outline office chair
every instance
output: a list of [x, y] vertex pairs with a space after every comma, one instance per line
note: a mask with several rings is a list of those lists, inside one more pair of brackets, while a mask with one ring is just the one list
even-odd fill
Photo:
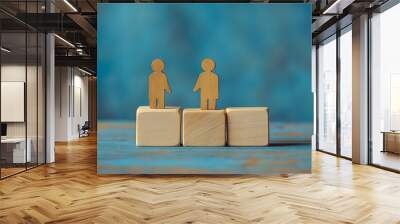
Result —
[[78, 126], [79, 138], [84, 137], [90, 136], [89, 135], [90, 125], [89, 121], [85, 121], [84, 125], [82, 126], [81, 127], [78, 123]]

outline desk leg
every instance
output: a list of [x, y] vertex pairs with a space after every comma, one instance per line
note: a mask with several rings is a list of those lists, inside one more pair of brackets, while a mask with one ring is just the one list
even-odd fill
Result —
[[386, 152], [386, 135], [387, 134], [383, 133], [383, 150], [380, 152]]

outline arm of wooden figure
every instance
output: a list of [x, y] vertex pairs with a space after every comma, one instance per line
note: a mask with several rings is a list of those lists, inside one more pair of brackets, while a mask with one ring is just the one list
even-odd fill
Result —
[[195, 92], [201, 88], [200, 84], [201, 86], [201, 82], [200, 79], [201, 75], [200, 75], [197, 80], [197, 81], [193, 90], [193, 92]]
[[164, 83], [164, 87], [166, 91], [170, 94], [171, 94], [171, 89], [169, 85], [168, 80], [165, 74], [164, 76], [164, 80], [163, 78]]
[[216, 84], [215, 88], [216, 94], [216, 99], [219, 99], [219, 78], [220, 77], [216, 76]]

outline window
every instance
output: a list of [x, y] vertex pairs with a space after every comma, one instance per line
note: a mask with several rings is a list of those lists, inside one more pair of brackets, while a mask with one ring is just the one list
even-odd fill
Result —
[[342, 30], [340, 38], [340, 103], [340, 155], [349, 158], [353, 157], [352, 156], [352, 33], [351, 26], [350, 26]]
[[399, 61], [400, 43], [400, 33], [398, 27], [398, 21], [400, 21], [400, 6], [399, 4], [379, 14], [375, 14], [371, 20], [371, 57], [372, 61], [371, 64], [372, 68], [371, 75], [371, 109], [370, 113], [371, 119], [371, 134], [372, 146], [370, 156], [371, 162], [376, 165], [386, 167], [391, 169], [400, 170], [400, 76], [400, 65]]
[[318, 91], [318, 149], [324, 151], [332, 153], [336, 153], [336, 82], [337, 73], [336, 64], [336, 36], [333, 36], [318, 46]]
[[317, 124], [318, 130], [318, 135], [317, 142], [318, 150], [330, 153], [350, 159], [352, 156], [352, 26], [350, 25], [338, 32], [339, 36], [335, 35], [320, 43], [317, 51], [318, 83], [317, 97], [318, 101], [318, 120]]

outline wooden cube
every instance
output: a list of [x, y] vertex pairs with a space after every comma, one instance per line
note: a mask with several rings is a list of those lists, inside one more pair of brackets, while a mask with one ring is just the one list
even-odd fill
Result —
[[179, 107], [167, 107], [164, 109], [151, 109], [147, 106], [141, 106], [137, 109], [136, 120], [136, 146], [180, 146], [180, 135], [181, 112]]
[[269, 130], [268, 111], [268, 107], [244, 107], [242, 108], [239, 107], [235, 108], [226, 108], [227, 119], [228, 145], [233, 146], [265, 146], [269, 144]]
[[225, 110], [211, 110], [189, 109], [183, 109], [183, 146], [224, 146], [226, 142], [226, 131]]

